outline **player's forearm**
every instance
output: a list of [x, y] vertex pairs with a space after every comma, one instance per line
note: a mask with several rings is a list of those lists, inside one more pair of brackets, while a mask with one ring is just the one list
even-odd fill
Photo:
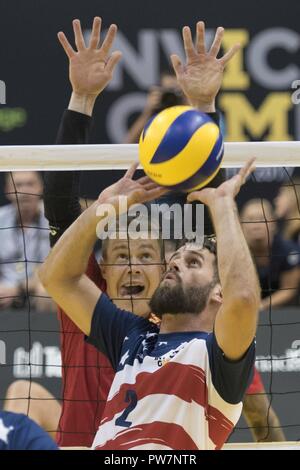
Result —
[[[49, 222], [51, 228], [50, 237], [50, 243], [52, 247], [55, 244], [62, 234], [77, 218], [81, 212], [79, 198], [80, 172], [72, 171], [67, 172], [53, 171], [49, 171], [44, 173], [44, 201], [45, 215]], [[63, 113], [56, 139], [56, 144], [62, 145], [71, 144], [85, 144], [89, 143], [92, 121], [91, 117], [82, 113], [67, 110]]]
[[40, 278], [43, 284], [47, 288], [54, 284], [68, 283], [79, 279], [86, 271], [89, 258], [97, 238], [96, 228], [100, 218], [96, 216], [96, 203], [94, 203], [68, 228], [53, 248], [40, 269]]
[[220, 278], [224, 300], [232, 302], [251, 302], [259, 308], [260, 300], [260, 290], [256, 270], [246, 241], [243, 234], [239, 220], [237, 207], [234, 201], [231, 197], [223, 197], [216, 200], [210, 209], [217, 237], [218, 265]]
[[97, 97], [97, 95], [92, 95], [80, 94], [73, 92], [71, 96], [68, 108], [69, 110], [92, 116], [94, 107]]
[[270, 296], [264, 298], [261, 302], [261, 309], [266, 310], [264, 309], [268, 309], [271, 305], [272, 308], [277, 307], [281, 307], [288, 304], [288, 303], [292, 301], [295, 296], [296, 289], [289, 289], [287, 290], [277, 291], [275, 292]]

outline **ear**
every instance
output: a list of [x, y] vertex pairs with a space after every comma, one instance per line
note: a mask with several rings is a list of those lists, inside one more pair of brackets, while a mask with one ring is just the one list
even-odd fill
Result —
[[211, 299], [216, 302], [220, 304], [224, 303], [223, 302], [223, 298], [222, 291], [220, 283], [217, 283], [213, 288], [211, 294]]

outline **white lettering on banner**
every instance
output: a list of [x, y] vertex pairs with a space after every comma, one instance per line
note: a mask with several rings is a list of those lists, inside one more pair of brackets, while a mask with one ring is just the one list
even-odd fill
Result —
[[4, 81], [0, 80], [0, 104], [6, 104], [6, 86]]
[[[299, 54], [300, 46], [300, 34], [292, 29], [275, 27], [263, 30], [251, 37], [247, 28], [226, 29], [223, 44], [225, 53], [236, 42], [241, 43], [241, 49], [225, 69], [222, 89], [219, 98], [219, 107], [224, 114], [227, 124], [227, 141], [248, 141], [249, 137], [255, 140], [262, 138], [266, 140], [290, 140], [294, 137], [289, 131], [289, 119], [293, 111], [295, 121], [294, 134], [299, 137], [299, 111], [294, 107], [290, 97], [291, 83], [300, 78], [300, 68], [290, 54]], [[136, 39], [133, 45], [123, 32], [119, 31], [113, 49], [121, 49], [123, 57], [115, 71], [113, 79], [106, 91], [122, 93], [126, 77], [132, 80], [138, 90], [146, 93], [151, 86], [160, 83], [160, 66], [162, 58], [169, 60], [170, 54], [175, 53], [184, 58], [180, 28], [168, 29], [141, 29], [136, 32]], [[108, 137], [112, 143], [122, 143], [128, 127], [129, 118], [134, 114], [142, 111], [145, 104], [145, 94], [130, 92], [116, 98], [107, 113], [106, 126]], [[246, 91], [251, 87], [251, 78], [259, 86], [271, 91], [257, 103], [248, 102]], [[283, 66], [275, 68], [270, 59], [271, 52], [278, 49], [285, 62]], [[206, 30], [208, 47], [211, 42], [215, 30]], [[88, 41], [90, 34], [90, 30], [86, 30], [84, 34]], [[229, 93], [232, 89], [236, 93]]]
[[294, 80], [291, 85], [292, 89], [295, 89], [295, 92], [293, 92], [291, 97], [293, 104], [297, 105], [300, 104], [300, 88], [298, 90], [298, 88], [300, 85], [300, 80]]
[[266, 356], [260, 355], [256, 357], [256, 362], [255, 364], [258, 371], [263, 373], [266, 372], [300, 372], [300, 349], [290, 348], [292, 349], [287, 349], [283, 355], [268, 355]]
[[290, 53], [296, 53], [300, 48], [300, 34], [286, 28], [272, 28], [259, 33], [251, 39], [246, 57], [246, 63], [251, 74], [258, 84], [268, 89], [285, 89], [290, 88], [291, 83], [300, 75], [300, 69], [294, 64], [287, 65], [284, 69], [280, 70], [272, 68], [268, 60], [270, 52], [275, 49], [282, 49]]
[[0, 365], [2, 365], [6, 364], [6, 345], [4, 341], [2, 340], [0, 340]]
[[43, 347], [41, 343], [37, 342], [34, 342], [29, 353], [22, 347], [17, 348], [14, 352], [13, 359], [13, 375], [17, 378], [26, 378], [57, 377], [61, 377], [61, 356], [59, 348], [56, 346], [50, 346]]
[[44, 347], [45, 363], [45, 377], [61, 377], [61, 354], [59, 348], [56, 346], [46, 346], [48, 347]]

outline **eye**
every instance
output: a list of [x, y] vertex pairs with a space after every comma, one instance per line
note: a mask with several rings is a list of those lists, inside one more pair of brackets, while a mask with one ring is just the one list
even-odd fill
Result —
[[141, 258], [142, 260], [147, 261], [151, 261], [152, 259], [152, 255], [148, 252], [144, 252], [143, 254], [142, 252]]
[[197, 267], [201, 266], [200, 260], [197, 258], [191, 258], [188, 263], [190, 267], [191, 266], [193, 267]]
[[117, 261], [122, 262], [128, 262], [128, 254], [126, 253], [119, 253], [117, 256]]

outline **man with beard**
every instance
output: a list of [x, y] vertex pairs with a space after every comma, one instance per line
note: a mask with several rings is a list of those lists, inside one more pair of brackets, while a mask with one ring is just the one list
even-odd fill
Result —
[[208, 188], [189, 194], [188, 201], [200, 201], [209, 206], [218, 241], [218, 260], [212, 241], [200, 247], [188, 244], [175, 252], [170, 261], [165, 275], [150, 301], [150, 309], [161, 318], [160, 328], [147, 320], [116, 307], [85, 274], [90, 252], [96, 240], [96, 230], [101, 217], [96, 215], [99, 205], [110, 204], [119, 211], [119, 196], [127, 196], [128, 206], [156, 198], [165, 191], [145, 177], [133, 181], [136, 164], [131, 167], [123, 178], [102, 192], [96, 202], [86, 210], [58, 241], [40, 271], [41, 280], [48, 292], [88, 337], [88, 341], [108, 357], [116, 373], [93, 446], [97, 449], [220, 449], [232, 431], [241, 414], [243, 397], [252, 373], [255, 354], [254, 339], [260, 302], [260, 293], [256, 272], [239, 221], [234, 199], [247, 177], [253, 169], [253, 159], [235, 176], [216, 188]]

